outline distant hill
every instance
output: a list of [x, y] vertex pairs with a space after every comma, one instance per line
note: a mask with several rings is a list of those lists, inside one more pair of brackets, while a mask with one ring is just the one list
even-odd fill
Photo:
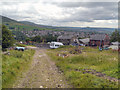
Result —
[[11, 19], [7, 17], [3, 16], [0, 15], [0, 18], [2, 18], [2, 22], [11, 22], [18, 23], [18, 21]]
[[34, 23], [26, 21], [18, 21], [21, 23], [29, 25], [36, 25]]
[[55, 30], [57, 29], [46, 28], [50, 26], [40, 25], [30, 22], [26, 21], [17, 21], [4, 16], [1, 16], [0, 14], [0, 18], [2, 18], [2, 23], [7, 26], [10, 30], [15, 30], [19, 31], [26, 30]]
[[32, 22], [26, 21], [18, 21], [23, 24], [35, 26], [39, 27], [48, 28], [53, 26], [48, 26], [44, 25], [36, 24]]
[[97, 27], [99, 28], [95, 27], [60, 27], [50, 26], [44, 25], [36, 24], [32, 22], [26, 21], [17, 21], [4, 16], [1, 16], [0, 17], [2, 17], [2, 21], [4, 25], [5, 24], [9, 27], [13, 27], [18, 29], [19, 30], [32, 30], [36, 29], [41, 30], [61, 30], [68, 31], [81, 32], [81, 31], [84, 32], [97, 32], [108, 33], [106, 32], [110, 33], [114, 31], [116, 29], [114, 28], [101, 28]]
[[53, 29], [59, 29], [67, 31], [75, 31], [76, 32], [83, 31], [87, 32], [88, 30], [88, 32], [93, 31], [95, 31], [98, 32], [96, 31], [101, 32], [112, 32], [116, 29], [114, 28], [103, 28], [91, 27], [87, 28], [89, 27], [53, 27]]

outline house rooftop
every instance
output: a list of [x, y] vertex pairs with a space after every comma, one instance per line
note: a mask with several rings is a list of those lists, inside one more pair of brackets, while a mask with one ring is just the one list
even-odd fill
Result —
[[78, 40], [84, 43], [88, 43], [90, 40], [90, 38], [86, 38], [84, 39], [80, 39]]
[[58, 39], [70, 39], [75, 36], [72, 35], [62, 35], [57, 38]]
[[93, 35], [90, 35], [90, 40], [104, 40], [106, 35], [104, 34], [97, 34]]

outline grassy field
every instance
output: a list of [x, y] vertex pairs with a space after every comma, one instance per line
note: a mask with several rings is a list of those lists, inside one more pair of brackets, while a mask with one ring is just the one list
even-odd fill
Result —
[[28, 67], [31, 62], [32, 58], [32, 55], [33, 57], [35, 51], [31, 49], [27, 50], [26, 50], [23, 52], [24, 51], [10, 50], [10, 55], [2, 55], [2, 87], [4, 88], [8, 88], [12, 87], [13, 82], [14, 83], [17, 76], [22, 74], [23, 71], [27, 70]]
[[[111, 76], [109, 77], [118, 79], [118, 53], [117, 51], [107, 50], [99, 51], [98, 48], [96, 49], [88, 47], [79, 47], [79, 50], [83, 51], [81, 52], [83, 53], [78, 53], [75, 51], [76, 47], [69, 46], [67, 47], [62, 47], [58, 49], [54, 49], [48, 50], [48, 55], [56, 62], [57, 68], [58, 66], [60, 70], [63, 71], [65, 76], [69, 83], [73, 85], [74, 87], [79, 88], [117, 88], [118, 86], [118, 82], [108, 80], [101, 76], [100, 77], [90, 73], [86, 73], [85, 69], [86, 70], [89, 70], [89, 72], [95, 71], [100, 73], [105, 74], [106, 77]], [[69, 53], [72, 52], [71, 51], [75, 53], [73, 54]], [[65, 57], [61, 55], [65, 55], [67, 57]]]

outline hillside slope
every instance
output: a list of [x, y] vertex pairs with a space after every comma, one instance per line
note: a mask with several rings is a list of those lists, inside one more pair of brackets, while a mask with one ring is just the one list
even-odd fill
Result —
[[34, 23], [26, 21], [17, 21], [4, 16], [1, 16], [0, 14], [0, 18], [2, 18], [2, 23], [5, 25], [11, 30], [19, 31], [26, 30], [30, 31], [35, 30], [55, 30], [57, 29], [46, 28], [49, 26], [39, 25], [38, 25]]
[[[14, 30], [16, 26], [17, 27], [16, 30], [32, 30], [36, 29], [41, 30], [61, 30], [68, 31], [81, 32], [81, 31], [84, 32], [96, 32], [109, 33], [113, 32], [116, 28], [108, 28], [94, 27], [63, 27], [49, 26], [45, 25], [35, 24], [34, 22], [24, 21], [17, 21], [4, 16], [1, 16], [0, 17], [2, 17], [2, 20], [3, 24], [7, 25], [8, 27], [13, 27]], [[8, 28], [10, 29], [12, 28]]]

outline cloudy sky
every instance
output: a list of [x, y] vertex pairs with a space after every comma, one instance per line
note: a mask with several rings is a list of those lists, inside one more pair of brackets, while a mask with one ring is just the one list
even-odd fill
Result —
[[20, 21], [28, 21], [33, 22], [39, 24], [57, 26], [61, 26], [80, 27], [87, 27], [85, 26], [94, 27], [104, 27], [117, 28], [118, 24], [118, 20], [117, 22], [118, 16], [118, 0], [111, 0], [111, 2], [106, 0], [106, 1], [104, 0], [100, 2], [97, 2], [97, 0], [81, 0], [81, 2], [78, 0], [71, 1], [69, 0], [30, 0], [18, 0], [4, 1], [4, 0], [0, 2], [0, 3], [2, 7], [1, 8], [2, 12], [0, 12], [1, 15], [6, 16], [13, 19]]

